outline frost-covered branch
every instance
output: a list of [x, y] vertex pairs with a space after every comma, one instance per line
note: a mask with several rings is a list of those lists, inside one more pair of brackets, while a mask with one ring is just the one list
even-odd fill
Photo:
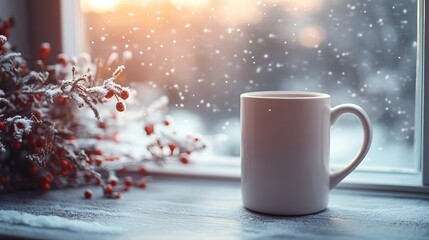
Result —
[[[125, 100], [134, 97], [135, 91], [116, 83], [126, 69], [122, 64], [109, 75], [107, 70], [119, 63], [119, 54], [113, 52], [107, 61], [97, 60], [97, 64], [92, 64], [89, 54], [82, 54], [75, 58], [61, 54], [57, 55], [57, 62], [49, 65], [48, 58], [52, 51], [49, 43], [41, 43], [35, 70], [29, 70], [25, 60], [20, 53], [14, 52], [11, 44], [7, 40], [6, 36], [0, 35], [0, 193], [24, 189], [39, 189], [47, 191], [53, 188], [71, 187], [97, 183], [103, 188], [104, 196], [111, 198], [120, 198], [120, 191], [127, 191], [131, 186], [146, 187], [145, 177], [136, 182], [130, 177], [118, 178], [115, 172], [130, 167], [137, 166], [143, 175], [148, 174], [145, 165], [149, 161], [161, 166], [169, 161], [179, 161], [184, 164], [189, 164], [191, 153], [203, 150], [206, 146], [200, 138], [177, 134], [172, 125], [172, 118], [165, 116], [168, 109], [168, 98], [164, 96], [145, 107], [140, 108], [134, 118], [126, 119], [140, 125], [140, 133], [131, 132], [129, 138], [141, 134], [136, 148], [145, 150], [141, 156], [134, 155], [129, 151], [119, 151], [121, 145], [129, 144], [118, 137], [120, 120], [117, 114], [126, 110]], [[109, 101], [116, 102], [114, 114], [107, 118], [105, 113], [110, 106]], [[132, 56], [131, 51], [125, 51], [121, 60], [128, 61]], [[77, 113], [87, 112], [83, 109], [89, 109], [91, 115], [87, 120]], [[108, 174], [107, 180], [99, 173], [106, 170]], [[85, 191], [85, 198], [91, 198], [92, 192]], [[107, 152], [102, 148], [108, 146]]]

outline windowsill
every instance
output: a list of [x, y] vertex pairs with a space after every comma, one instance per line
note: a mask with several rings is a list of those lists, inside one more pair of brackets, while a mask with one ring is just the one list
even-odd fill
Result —
[[[181, 163], [170, 162], [161, 167], [154, 165], [148, 165], [148, 169], [152, 174], [157, 175], [175, 176], [193, 178], [213, 179], [235, 181], [240, 181], [241, 170], [240, 165], [240, 161], [233, 157], [213, 156], [208, 157], [204, 156], [204, 160], [198, 161], [199, 160], [194, 161], [187, 165], [179, 164]], [[429, 186], [422, 185], [422, 177], [421, 173], [398, 173], [367, 171], [354, 171], [341, 182], [337, 188], [346, 189], [373, 190], [412, 193], [429, 193]]]
[[239, 182], [231, 182], [212, 180], [183, 179], [163, 177], [155, 177], [145, 190], [137, 189], [122, 193], [121, 200], [117, 201], [102, 197], [98, 186], [86, 186], [95, 193], [93, 199], [89, 200], [82, 196], [83, 188], [62, 189], [43, 193], [37, 192], [22, 192], [4, 195], [0, 199], [0, 238], [17, 239], [155, 239], [333, 239], [428, 239], [427, 227], [429, 223], [427, 216], [429, 205], [427, 196], [412, 197], [387, 193], [341, 190], [334, 190], [330, 195], [328, 209], [316, 214], [294, 217], [265, 215], [246, 210], [242, 204]]

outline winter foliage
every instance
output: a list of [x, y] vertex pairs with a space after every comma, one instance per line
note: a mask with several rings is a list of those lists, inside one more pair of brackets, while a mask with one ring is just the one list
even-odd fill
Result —
[[[117, 178], [115, 172], [131, 165], [139, 167], [141, 171], [146, 173], [143, 164], [152, 160], [161, 165], [171, 158], [188, 164], [191, 152], [202, 150], [206, 147], [200, 140], [188, 136], [180, 138], [173, 130], [161, 131], [162, 127], [169, 128], [171, 120], [163, 116], [158, 124], [154, 118], [140, 129], [147, 136], [146, 156], [139, 159], [121, 152], [115, 153], [111, 151], [107, 157], [99, 147], [101, 142], [111, 145], [113, 150], [118, 141], [115, 137], [118, 130], [109, 128], [108, 123], [116, 122], [116, 117], [103, 119], [99, 109], [109, 107], [108, 102], [116, 101], [115, 111], [119, 114], [126, 110], [126, 100], [130, 98], [131, 89], [118, 84], [117, 80], [122, 77], [125, 68], [122, 64], [106, 77], [106, 72], [113, 67], [98, 60], [94, 64], [86, 53], [76, 58], [61, 54], [57, 55], [57, 63], [49, 64], [47, 59], [51, 52], [50, 43], [41, 43], [35, 70], [30, 70], [26, 61], [7, 40], [7, 35], [0, 35], [0, 193], [24, 189], [36, 189], [49, 190], [53, 188], [71, 187], [89, 184], [98, 184], [103, 188], [106, 197], [120, 198], [119, 190], [128, 190], [132, 184], [143, 188], [147, 185], [144, 180], [134, 181], [129, 177], [124, 179]], [[165, 96], [150, 105], [141, 116], [148, 119], [153, 113], [162, 116], [166, 113], [168, 100]], [[89, 109], [94, 117], [88, 119], [79, 114], [78, 109]], [[4, 20], [1, 26], [10, 26], [0, 32], [8, 34], [11, 25], [11, 20]], [[85, 191], [84, 196], [91, 199], [92, 192]], [[89, 127], [94, 122], [97, 126], [95, 130]], [[93, 134], [97, 130], [103, 134]]]

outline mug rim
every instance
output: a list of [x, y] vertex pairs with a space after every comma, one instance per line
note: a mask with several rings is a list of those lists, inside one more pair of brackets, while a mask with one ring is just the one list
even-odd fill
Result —
[[239, 96], [242, 98], [250, 98], [269, 99], [321, 99], [330, 98], [330, 95], [325, 93], [312, 92], [304, 91], [257, 91], [255, 92], [249, 92], [243, 93]]

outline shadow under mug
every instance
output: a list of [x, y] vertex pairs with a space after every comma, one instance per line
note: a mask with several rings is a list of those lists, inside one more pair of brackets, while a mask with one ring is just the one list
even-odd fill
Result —
[[[241, 95], [241, 110], [240, 115], [241, 123], [242, 199], [245, 208], [262, 213], [277, 215], [301, 215], [319, 212], [327, 208], [329, 191], [333, 188], [358, 166], [369, 150], [372, 138], [372, 129], [370, 121], [367, 115], [359, 106], [352, 104], [344, 104], [331, 108], [329, 95], [323, 93], [275, 91], [245, 93]], [[363, 127], [364, 137], [362, 147], [354, 159], [343, 169], [334, 173], [330, 173], [329, 168], [330, 135], [330, 128], [343, 113], [353, 113], [360, 121]]]

